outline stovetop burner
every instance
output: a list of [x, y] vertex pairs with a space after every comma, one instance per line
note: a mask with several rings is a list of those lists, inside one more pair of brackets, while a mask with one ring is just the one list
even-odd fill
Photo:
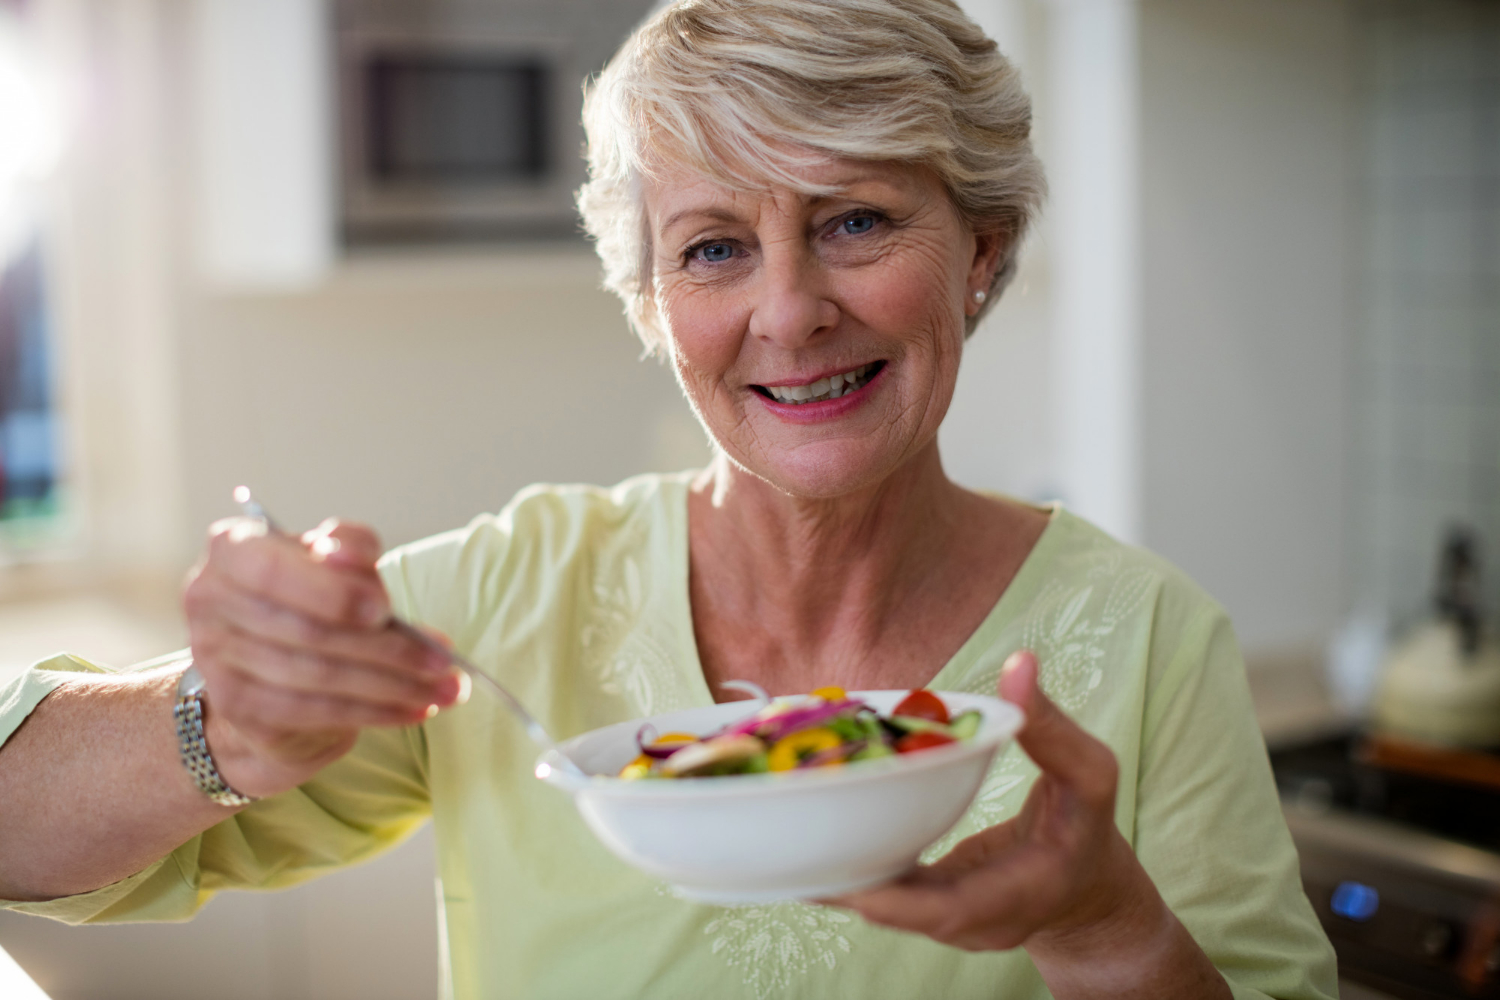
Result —
[[[1423, 749], [1381, 744], [1356, 733], [1272, 750], [1271, 758], [1290, 828], [1299, 851], [1305, 889], [1339, 955], [1341, 975], [1405, 1000], [1500, 998], [1500, 789], [1479, 780], [1496, 761]], [[1441, 780], [1413, 772], [1424, 771], [1465, 780]]]

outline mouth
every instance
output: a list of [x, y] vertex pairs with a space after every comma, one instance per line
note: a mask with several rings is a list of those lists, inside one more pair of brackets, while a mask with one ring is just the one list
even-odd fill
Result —
[[887, 363], [883, 360], [862, 365], [849, 371], [822, 377], [811, 383], [800, 385], [767, 386], [755, 385], [751, 387], [760, 394], [779, 403], [795, 406], [836, 399], [858, 391], [871, 381]]

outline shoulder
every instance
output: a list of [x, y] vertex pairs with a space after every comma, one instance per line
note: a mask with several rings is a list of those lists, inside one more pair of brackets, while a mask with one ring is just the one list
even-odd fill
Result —
[[475, 596], [511, 586], [540, 585], [573, 567], [587, 565], [621, 547], [638, 549], [671, 529], [685, 500], [687, 476], [652, 474], [630, 478], [610, 488], [585, 484], [536, 484], [522, 489], [498, 512], [478, 515], [468, 525], [393, 549], [380, 561], [380, 572], [399, 609], [418, 618], [431, 602], [447, 603], [456, 588]]
[[1060, 507], [1054, 511], [1051, 524], [1037, 545], [1048, 547], [1044, 553], [1048, 578], [1097, 589], [1101, 587], [1115, 594], [1117, 604], [1137, 596], [1150, 598], [1151, 615], [1157, 627], [1181, 628], [1188, 620], [1206, 615], [1223, 615], [1223, 608], [1205, 590], [1171, 562], [1145, 548], [1122, 542], [1087, 520]]
[[[1134, 662], [1142, 672], [1148, 701], [1181, 683], [1184, 673], [1201, 669], [1207, 663], [1209, 649], [1227, 638], [1233, 646], [1228, 616], [1222, 606], [1187, 574], [1166, 559], [1146, 549], [1120, 541], [1092, 523], [1064, 509], [1057, 509], [1036, 550], [1040, 563], [1032, 612], [1037, 634], [1057, 646], [1094, 645], [1116, 662]], [[1233, 667], [1242, 671], [1235, 654]]]

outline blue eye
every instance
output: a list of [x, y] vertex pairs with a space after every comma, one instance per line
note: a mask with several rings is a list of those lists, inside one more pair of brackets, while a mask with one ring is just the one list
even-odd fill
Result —
[[851, 235], [861, 235], [872, 230], [876, 222], [875, 216], [869, 215], [856, 215], [842, 221], [840, 225], [844, 232]]
[[705, 261], [715, 263], [726, 261], [732, 258], [734, 252], [733, 247], [729, 244], [723, 242], [706, 244], [700, 247], [698, 251], [700, 257]]

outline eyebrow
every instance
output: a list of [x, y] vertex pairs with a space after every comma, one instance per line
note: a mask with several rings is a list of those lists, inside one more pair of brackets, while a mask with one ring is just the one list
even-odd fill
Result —
[[672, 215], [661, 225], [661, 231], [666, 232], [681, 221], [690, 218], [702, 218], [707, 221], [730, 223], [741, 221], [739, 216], [734, 212], [718, 208], [697, 206], [684, 209]]
[[[848, 196], [850, 190], [864, 184], [875, 184], [898, 190], [905, 190], [906, 185], [895, 183], [884, 177], [868, 172], [858, 172], [837, 186], [839, 190], [828, 194], [807, 195], [809, 204], [815, 207], [824, 202]], [[670, 216], [662, 223], [660, 231], [664, 233], [682, 221], [692, 218], [701, 218], [706, 221], [732, 223], [743, 221], [735, 212], [711, 206], [697, 206], [683, 209]]]

